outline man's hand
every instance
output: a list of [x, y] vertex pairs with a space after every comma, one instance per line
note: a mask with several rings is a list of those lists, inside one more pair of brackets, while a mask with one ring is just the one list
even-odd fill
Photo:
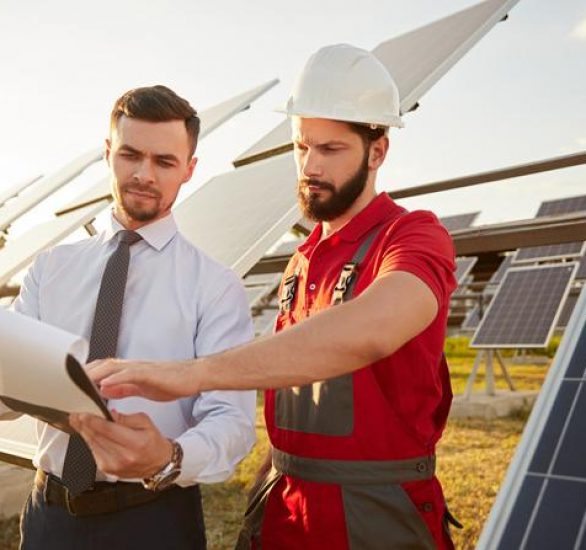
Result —
[[107, 398], [121, 398], [131, 396], [139, 396], [158, 401], [169, 401], [184, 397], [190, 397], [200, 392], [197, 386], [196, 368], [185, 363], [177, 362], [149, 363], [115, 359], [106, 359], [92, 362], [86, 367], [86, 371], [89, 376], [98, 386], [103, 396]]
[[108, 421], [97, 416], [85, 413], [74, 414], [70, 415], [70, 423], [73, 428], [80, 433], [92, 451], [98, 467], [103, 472], [123, 478], [142, 478], [149, 477], [159, 471], [171, 460], [173, 451], [171, 442], [162, 435], [145, 413], [125, 415], [112, 411], [114, 422]]

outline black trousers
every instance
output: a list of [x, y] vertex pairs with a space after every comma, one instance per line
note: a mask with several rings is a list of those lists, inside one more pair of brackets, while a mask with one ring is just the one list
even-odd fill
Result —
[[80, 517], [70, 515], [68, 511], [60, 506], [47, 504], [42, 491], [34, 487], [26, 503], [21, 520], [21, 550], [130, 550], [134, 549], [147, 550], [206, 550], [205, 531], [200, 490], [198, 486], [186, 488], [175, 487], [162, 493], [158, 499], [140, 506], [109, 514]]

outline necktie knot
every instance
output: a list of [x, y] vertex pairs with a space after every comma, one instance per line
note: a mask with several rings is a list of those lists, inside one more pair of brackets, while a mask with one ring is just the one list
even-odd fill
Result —
[[130, 230], [122, 230], [117, 233], [119, 243], [125, 242], [130, 246], [143, 239], [142, 238], [141, 235], [134, 231]]

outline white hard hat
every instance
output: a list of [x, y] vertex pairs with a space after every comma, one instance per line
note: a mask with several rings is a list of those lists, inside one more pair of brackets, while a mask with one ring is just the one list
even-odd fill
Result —
[[393, 79], [385, 67], [371, 52], [346, 44], [338, 44], [322, 48], [311, 56], [297, 80], [285, 107], [279, 111], [291, 116], [298, 116], [308, 118], [322, 118], [387, 127], [404, 127], [400, 115], [400, 103], [398, 89]]

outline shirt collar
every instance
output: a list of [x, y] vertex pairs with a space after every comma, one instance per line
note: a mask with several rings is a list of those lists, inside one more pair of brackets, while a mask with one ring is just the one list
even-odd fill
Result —
[[[327, 239], [333, 238], [350, 242], [354, 242], [359, 240], [374, 227], [387, 220], [391, 217], [400, 215], [404, 210], [392, 200], [385, 191], [376, 196], [370, 203], [339, 230], [329, 235]], [[313, 248], [318, 244], [321, 239], [322, 231], [322, 224], [318, 223], [315, 227], [307, 239], [297, 250], [307, 257]]]
[[[140, 228], [136, 231], [148, 245], [159, 251], [169, 242], [170, 242], [177, 232], [177, 226], [172, 213]], [[125, 229], [111, 212], [109, 227], [105, 231], [107, 240], [111, 239], [117, 232]]]

